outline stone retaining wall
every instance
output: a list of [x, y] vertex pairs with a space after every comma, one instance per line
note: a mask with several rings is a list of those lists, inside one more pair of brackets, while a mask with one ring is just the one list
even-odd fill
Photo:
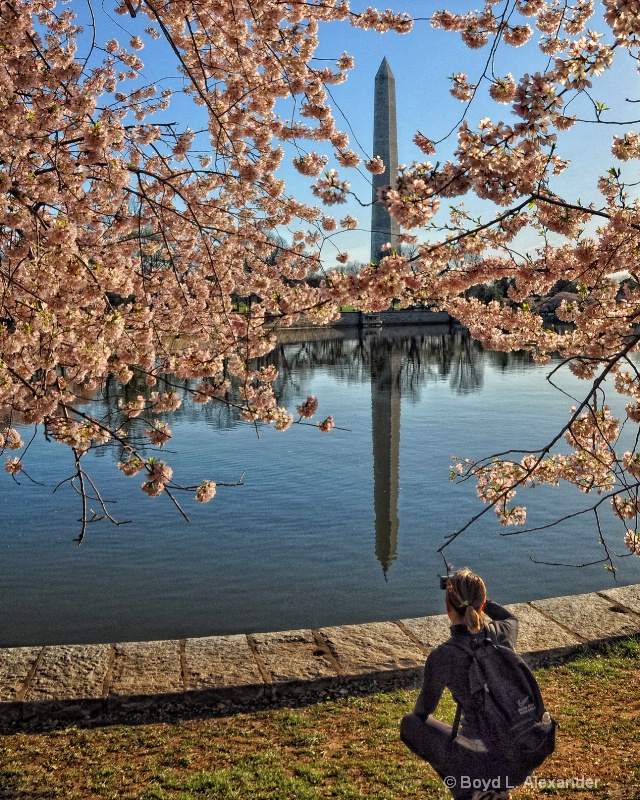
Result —
[[339, 317], [326, 325], [320, 325], [308, 321], [303, 317], [290, 326], [283, 329], [284, 331], [306, 329], [348, 328], [357, 327], [372, 328], [385, 326], [396, 326], [453, 325], [456, 321], [445, 311], [434, 311], [427, 309], [399, 309], [371, 313], [352, 311], [342, 311]]
[[452, 324], [454, 321], [446, 311], [434, 311], [426, 309], [401, 309], [397, 310], [390, 310], [374, 313], [361, 313], [357, 311], [347, 312], [341, 312], [339, 319], [329, 323], [331, 327], [371, 326], [404, 325], [427, 325]]
[[[252, 708], [330, 693], [348, 694], [349, 686], [378, 686], [387, 682], [419, 678], [427, 653], [449, 636], [449, 618], [444, 614], [396, 621], [247, 635], [231, 635], [168, 641], [10, 648], [0, 649], [0, 725], [38, 724], [53, 720], [90, 720], [96, 723], [135, 718], [139, 720], [161, 714], [185, 715], [220, 713], [248, 707]], [[507, 605], [520, 620], [519, 650], [531, 665], [566, 657], [581, 647], [640, 633], [640, 584], [584, 594]]]

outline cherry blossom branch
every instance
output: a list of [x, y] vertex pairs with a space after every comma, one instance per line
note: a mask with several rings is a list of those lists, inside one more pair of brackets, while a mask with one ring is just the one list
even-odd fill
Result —
[[[438, 548], [437, 552], [441, 553], [456, 539], [473, 525], [489, 511], [505, 501], [514, 490], [525, 483], [534, 474], [541, 463], [567, 431], [569, 431], [589, 404], [610, 372], [620, 360], [624, 358], [640, 341], [640, 335], [632, 337], [623, 350], [610, 359], [592, 385], [588, 393], [571, 415], [569, 420], [551, 440], [551, 441], [542, 448], [535, 451], [535, 463], [530, 467], [523, 469], [523, 474], [511, 483], [486, 505], [481, 511], [476, 514], [461, 527], [445, 537], [445, 544]], [[486, 457], [470, 467], [468, 474], [475, 474], [482, 465], [496, 458], [501, 460], [512, 451], [504, 453]]]

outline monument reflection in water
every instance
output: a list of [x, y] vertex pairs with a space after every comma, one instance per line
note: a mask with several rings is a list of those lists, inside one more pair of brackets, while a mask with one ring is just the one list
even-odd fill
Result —
[[482, 354], [464, 330], [438, 338], [434, 346], [433, 337], [439, 334], [436, 330], [430, 332], [428, 345], [420, 336], [409, 337], [390, 334], [365, 338], [361, 345], [363, 363], [369, 363], [371, 372], [371, 394], [375, 528], [375, 552], [386, 573], [397, 554], [399, 521], [398, 510], [400, 456], [400, 425], [402, 393], [411, 394], [414, 381], [419, 384], [421, 377], [428, 378], [434, 366], [442, 378], [449, 376], [457, 392], [468, 392], [482, 388]]
[[[290, 383], [289, 372], [304, 374], [306, 365], [332, 366], [346, 381], [364, 383], [370, 372], [371, 394], [371, 416], [375, 528], [375, 553], [385, 575], [397, 556], [399, 520], [398, 509], [400, 464], [401, 402], [403, 394], [409, 399], [416, 400], [421, 385], [433, 381], [449, 380], [451, 392], [466, 394], [482, 389], [485, 350], [470, 337], [467, 330], [454, 324], [423, 327], [402, 326], [379, 328], [346, 329], [327, 339], [326, 330], [318, 340], [310, 332], [306, 341], [286, 343], [286, 339], [300, 337], [300, 332], [283, 333], [277, 349], [269, 359], [279, 370], [278, 395], [287, 400], [286, 388]], [[518, 362], [523, 365], [531, 363], [530, 357], [525, 353], [490, 354], [493, 363], [504, 366]]]
[[399, 521], [398, 514], [401, 397], [404, 389], [409, 396], [422, 377], [426, 379], [432, 375], [431, 370], [435, 368], [442, 378], [449, 377], [452, 389], [459, 394], [481, 390], [483, 352], [463, 329], [453, 333], [449, 330], [438, 338], [438, 330], [432, 330], [427, 343], [421, 336], [399, 337], [397, 330], [395, 335], [381, 335], [364, 340], [361, 347], [368, 350], [371, 373], [372, 436], [373, 444], [374, 500], [376, 535], [376, 555], [386, 572], [397, 554]]
[[[0, 646], [156, 639], [301, 628], [411, 617], [442, 612], [442, 597], [435, 574], [444, 566], [436, 551], [446, 537], [481, 508], [472, 485], [456, 487], [447, 480], [451, 455], [478, 457], [513, 447], [541, 447], [566, 419], [569, 401], [543, 380], [548, 368], [533, 364], [527, 354], [486, 352], [461, 329], [430, 327], [281, 333], [277, 349], [266, 359], [280, 370], [276, 388], [280, 404], [292, 409], [311, 393], [320, 399], [319, 418], [332, 413], [338, 426], [328, 435], [297, 425], [284, 434], [240, 422], [234, 409], [220, 404], [196, 405], [182, 383], [183, 405], [169, 420], [175, 435], [165, 455], [183, 485], [194, 485], [204, 477], [233, 482], [247, 469], [245, 484], [241, 488], [223, 489], [209, 505], [183, 500], [192, 521], [188, 526], [163, 498], [151, 500], [140, 492], [140, 479], [128, 479], [115, 469], [116, 449], [105, 448], [86, 454], [85, 467], [107, 498], [119, 500], [110, 510], [132, 524], [118, 528], [103, 522], [91, 527], [82, 548], [74, 545], [79, 505], [72, 491], [51, 492], [69, 473], [68, 449], [37, 437], [30, 446], [27, 470], [44, 486], [18, 485], [7, 476], [0, 482]], [[601, 589], [612, 581], [601, 565], [579, 570], [554, 569], [533, 564], [527, 557], [573, 563], [602, 557], [593, 527], [585, 517], [533, 537], [503, 538], [492, 511], [446, 552], [456, 566], [469, 565], [481, 571], [503, 603]], [[543, 487], [524, 496], [535, 524], [550, 522], [559, 507], [565, 513], [576, 506], [566, 490]], [[98, 416], [119, 401], [149, 390], [136, 381], [124, 388], [112, 381], [90, 411]], [[640, 582], [640, 558], [620, 559], [620, 584]], [[603, 534], [619, 544], [620, 527], [603, 515]], [[147, 423], [132, 419], [132, 434]]]

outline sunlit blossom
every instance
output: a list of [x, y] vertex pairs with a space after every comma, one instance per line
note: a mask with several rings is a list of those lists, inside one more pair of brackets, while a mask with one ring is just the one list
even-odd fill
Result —
[[19, 457], [15, 457], [12, 459], [7, 457], [5, 464], [5, 469], [9, 474], [14, 476], [23, 470], [23, 465]]
[[328, 416], [327, 418], [318, 424], [320, 431], [325, 432], [329, 432], [334, 426], [334, 421], [332, 416]]
[[217, 488], [215, 482], [207, 480], [203, 480], [196, 490], [195, 498], [198, 502], [205, 503], [210, 501], [215, 496]]
[[631, 553], [637, 555], [635, 556], [640, 556], [640, 539], [636, 531], [631, 530], [627, 530], [624, 539], [624, 543]]
[[315, 413], [318, 406], [318, 402], [315, 396], [309, 395], [304, 402], [300, 405], [295, 407], [297, 412], [301, 418], [308, 418], [312, 417]]

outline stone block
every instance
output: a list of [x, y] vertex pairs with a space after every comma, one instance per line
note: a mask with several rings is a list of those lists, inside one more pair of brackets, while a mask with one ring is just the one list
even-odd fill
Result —
[[235, 701], [240, 702], [261, 697], [264, 692], [264, 683], [253, 653], [244, 634], [186, 639], [185, 645], [185, 662], [186, 688], [189, 700], [195, 702], [222, 702]]
[[351, 677], [374, 677], [384, 679], [420, 674], [425, 660], [425, 652], [396, 624], [389, 621], [369, 624], [337, 626], [319, 629], [321, 634], [327, 642], [345, 674]]
[[338, 683], [338, 671], [327, 648], [318, 644], [311, 630], [292, 630], [283, 632], [254, 634], [249, 637], [258, 655], [270, 676], [275, 693], [279, 694], [304, 688], [317, 689], [329, 687]]
[[25, 696], [26, 701], [61, 700], [70, 700], [78, 698], [103, 698], [105, 680], [109, 664], [110, 646], [105, 644], [93, 644], [91, 645], [68, 645], [47, 647], [43, 649], [42, 656]]
[[451, 623], [447, 614], [442, 614], [433, 616], [405, 619], [400, 621], [424, 646], [430, 650], [447, 640], [450, 636], [450, 627]]
[[529, 664], [538, 663], [549, 658], [555, 658], [567, 655], [575, 651], [581, 645], [581, 640], [545, 616], [536, 609], [527, 603], [518, 603], [504, 606], [518, 618], [519, 626], [517, 645], [517, 650]]
[[611, 588], [598, 593], [601, 595], [640, 615], [640, 585], [637, 584], [628, 586]]
[[42, 648], [36, 647], [19, 647], [0, 650], [0, 703], [6, 703], [21, 700], [26, 692], [26, 683], [30, 673]]
[[613, 602], [594, 593], [583, 594], [532, 601], [530, 605], [539, 610], [576, 636], [592, 644], [609, 639], [640, 633], [640, 617], [625, 611]]
[[104, 688], [110, 660], [110, 646], [105, 644], [93, 644], [91, 645], [64, 645], [44, 648], [41, 657], [26, 693], [23, 706], [23, 718], [28, 719], [36, 716], [41, 719], [54, 718], [73, 719], [92, 715], [101, 712], [104, 704]]
[[108, 704], [109, 710], [118, 713], [124, 710], [146, 708], [164, 703], [172, 703], [183, 696], [184, 690], [179, 642], [172, 640], [123, 643], [114, 645], [115, 657], [109, 689]]

